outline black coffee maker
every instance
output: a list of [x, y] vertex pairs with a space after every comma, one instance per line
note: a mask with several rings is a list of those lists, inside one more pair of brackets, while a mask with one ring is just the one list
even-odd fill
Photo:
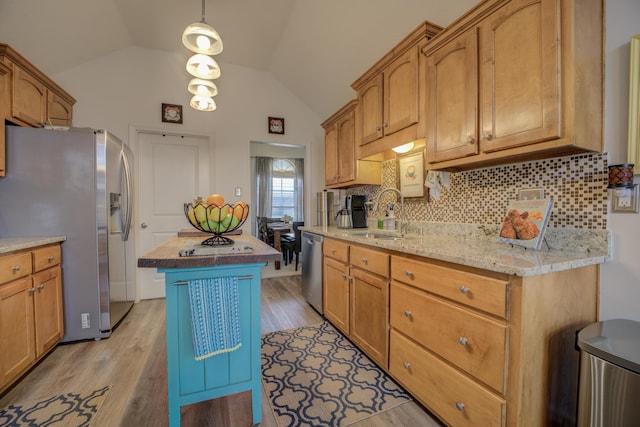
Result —
[[367, 228], [367, 212], [365, 204], [366, 202], [366, 196], [358, 195], [351, 195], [345, 197], [345, 209], [351, 214], [352, 220], [352, 228]]

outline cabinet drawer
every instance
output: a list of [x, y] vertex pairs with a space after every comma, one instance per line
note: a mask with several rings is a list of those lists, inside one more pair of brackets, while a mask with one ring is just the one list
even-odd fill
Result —
[[349, 263], [349, 244], [341, 241], [330, 239], [325, 239], [323, 243], [323, 254], [330, 257], [345, 263]]
[[40, 248], [32, 250], [33, 256], [33, 271], [37, 272], [50, 267], [60, 264], [61, 261], [60, 254], [61, 256], [60, 245], [54, 245]]
[[508, 318], [508, 309], [507, 311], [509, 282], [473, 273], [458, 270], [392, 255], [391, 266], [391, 278], [455, 301], [504, 318]]
[[506, 410], [506, 404], [505, 400], [486, 389], [468, 377], [396, 331], [392, 329], [390, 339], [390, 373], [401, 383], [420, 401], [441, 418], [449, 425], [460, 426], [504, 426]]
[[19, 278], [29, 275], [32, 271], [31, 252], [26, 252], [24, 253], [9, 255], [0, 257], [0, 283], [4, 283]]
[[417, 342], [480, 380], [500, 392], [504, 392], [507, 333], [506, 325], [500, 323], [406, 285], [393, 281], [391, 285], [390, 310], [390, 325], [397, 329]]
[[375, 250], [352, 245], [350, 249], [350, 260], [351, 265], [368, 271], [379, 275], [388, 278], [390, 269], [389, 264], [389, 260], [390, 256], [388, 254]]

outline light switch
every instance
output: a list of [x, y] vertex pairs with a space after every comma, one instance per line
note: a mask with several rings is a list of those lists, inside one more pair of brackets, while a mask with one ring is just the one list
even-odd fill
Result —
[[235, 190], [235, 195], [236, 197], [240, 197], [242, 194], [241, 187], [236, 187]]

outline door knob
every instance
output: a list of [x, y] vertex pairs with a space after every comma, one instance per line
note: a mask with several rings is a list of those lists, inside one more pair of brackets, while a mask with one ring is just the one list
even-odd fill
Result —
[[147, 224], [143, 222], [142, 224], [141, 222], [141, 228], [145, 229], [146, 228], [149, 226]]

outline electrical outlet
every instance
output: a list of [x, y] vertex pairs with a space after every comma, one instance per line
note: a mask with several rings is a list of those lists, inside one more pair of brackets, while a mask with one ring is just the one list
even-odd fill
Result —
[[611, 200], [611, 213], [638, 213], [638, 183], [632, 187], [628, 188], [614, 188], [611, 192], [612, 197]]
[[518, 200], [540, 200], [544, 198], [544, 190], [541, 188], [525, 188], [518, 190]]

